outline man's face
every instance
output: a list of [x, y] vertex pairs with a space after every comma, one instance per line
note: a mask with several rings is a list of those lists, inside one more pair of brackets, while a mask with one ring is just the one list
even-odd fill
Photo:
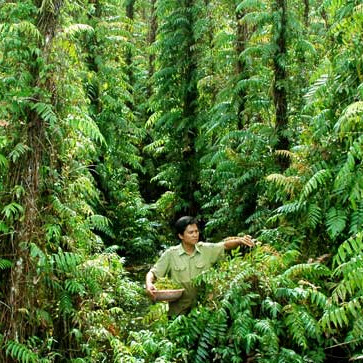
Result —
[[199, 238], [199, 230], [197, 225], [196, 224], [192, 224], [187, 226], [183, 234], [179, 234], [179, 237], [184, 244], [194, 245], [198, 242]]

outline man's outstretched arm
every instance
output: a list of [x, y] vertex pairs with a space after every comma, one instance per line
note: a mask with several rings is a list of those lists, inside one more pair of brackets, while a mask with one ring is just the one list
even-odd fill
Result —
[[226, 250], [230, 250], [238, 247], [239, 246], [244, 245], [248, 247], [254, 247], [255, 245], [255, 243], [253, 241], [251, 236], [247, 235], [246, 235], [242, 237], [228, 237], [223, 240], [224, 242], [224, 246]]

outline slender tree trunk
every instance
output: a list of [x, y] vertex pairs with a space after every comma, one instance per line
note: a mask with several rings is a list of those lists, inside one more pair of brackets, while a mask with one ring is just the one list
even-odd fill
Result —
[[[197, 68], [195, 49], [195, 41], [193, 31], [193, 25], [192, 10], [189, 13], [189, 23], [187, 31], [188, 35], [188, 44], [185, 56], [188, 64], [184, 75], [185, 77], [186, 90], [184, 95], [183, 106], [183, 117], [188, 120], [186, 129], [184, 134], [182, 158], [182, 174], [184, 177], [184, 182], [181, 180], [183, 187], [181, 191], [181, 195], [183, 199], [189, 202], [189, 206], [185, 211], [186, 214], [197, 215], [200, 208], [195, 197], [195, 191], [199, 190], [199, 186], [198, 181], [199, 177], [199, 173], [197, 152], [195, 146], [197, 135], [197, 124], [196, 126], [198, 92], [196, 76]], [[193, 0], [187, 0], [186, 5], [187, 9], [192, 9], [194, 2]]]
[[[131, 95], [133, 92], [133, 87], [135, 83], [133, 67], [133, 57], [132, 50], [130, 46], [128, 46], [126, 52], [126, 59], [125, 59], [127, 70], [126, 70], [128, 78], [128, 82], [131, 87], [130, 90]], [[126, 3], [126, 15], [129, 20], [129, 24], [128, 28], [129, 28], [130, 35], [132, 35], [132, 31], [134, 18], [134, 9], [135, 1], [137, 0], [128, 0]], [[134, 106], [132, 102], [128, 101], [127, 104], [128, 108], [132, 111], [134, 108]], [[131, 42], [131, 38], [129, 41]]]
[[[237, 23], [236, 36], [236, 48], [237, 58], [236, 69], [237, 75], [239, 80], [246, 78], [246, 66], [244, 61], [240, 57], [240, 55], [245, 49], [248, 38], [248, 29], [247, 24], [243, 23], [242, 25], [241, 21], [245, 14], [240, 11], [236, 11], [236, 19]], [[238, 121], [238, 128], [241, 129], [244, 127], [243, 115], [242, 114], [244, 110], [245, 106], [245, 101], [246, 93], [243, 89], [238, 92], [238, 100], [237, 98], [238, 106], [238, 115], [237, 113]]]
[[[277, 32], [276, 37], [276, 51], [273, 58], [274, 72], [273, 97], [275, 108], [275, 129], [277, 134], [278, 140], [276, 147], [277, 150], [288, 150], [290, 145], [289, 140], [285, 134], [288, 128], [288, 106], [286, 85], [287, 81], [286, 67], [285, 63], [287, 59], [287, 0], [277, 0], [275, 4], [276, 10], [280, 15], [279, 24], [275, 28]], [[277, 162], [282, 170], [285, 170], [289, 165], [289, 160], [284, 157], [277, 156]]]
[[[40, 217], [42, 180], [40, 171], [44, 163], [45, 150], [44, 148], [46, 124], [36, 111], [30, 107], [27, 113], [25, 126], [26, 142], [29, 150], [22, 164], [18, 163], [12, 166], [8, 185], [9, 189], [16, 185], [22, 185], [26, 193], [21, 203], [24, 208], [24, 216], [16, 227], [16, 231], [11, 242], [11, 247], [14, 260], [14, 266], [10, 272], [6, 302], [7, 307], [1, 315], [1, 322], [5, 340], [21, 340], [28, 335], [33, 333], [27, 323], [28, 317], [21, 311], [25, 309], [31, 313], [36, 305], [37, 293], [36, 281], [33, 279], [36, 274], [30, 261], [29, 248], [30, 241], [39, 244], [43, 240], [40, 222]], [[39, 15], [38, 27], [42, 34], [44, 39], [42, 51], [42, 57], [47, 64], [51, 51], [52, 41], [55, 35], [59, 14], [63, 4], [63, 0], [53, 0], [51, 10], [44, 9]], [[50, 75], [46, 79], [41, 75], [39, 67], [35, 66], [32, 70], [34, 82], [32, 87], [42, 89], [49, 94], [53, 94], [52, 102], [55, 104], [56, 91]], [[32, 98], [34, 103], [42, 101], [40, 94], [34, 94]], [[5, 361], [9, 362], [9, 358], [1, 357]]]
[[304, 23], [306, 28], [308, 28], [309, 24], [309, 19], [310, 5], [309, 0], [304, 0]]
[[[151, 8], [150, 12], [151, 12], [149, 23], [150, 24], [147, 42], [150, 47], [156, 40], [156, 35], [158, 24], [157, 25], [156, 6], [156, 0], [151, 0]], [[148, 77], [149, 81], [147, 87], [147, 95], [149, 98], [152, 94], [152, 86], [150, 81], [152, 76], [154, 75], [155, 69], [155, 56], [153, 52], [151, 52], [148, 57]]]

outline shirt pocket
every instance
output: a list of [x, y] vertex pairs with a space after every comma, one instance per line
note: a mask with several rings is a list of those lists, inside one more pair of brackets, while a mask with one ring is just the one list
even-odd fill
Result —
[[179, 273], [180, 272], [185, 271], [186, 269], [186, 267], [182, 265], [176, 265], [173, 267], [173, 271], [174, 270]]
[[171, 272], [171, 278], [175, 281], [181, 283], [183, 283], [189, 280], [189, 278], [186, 266], [184, 265], [174, 265]]
[[201, 271], [205, 270], [207, 267], [206, 263], [203, 261], [197, 261], [195, 265], [198, 270]]

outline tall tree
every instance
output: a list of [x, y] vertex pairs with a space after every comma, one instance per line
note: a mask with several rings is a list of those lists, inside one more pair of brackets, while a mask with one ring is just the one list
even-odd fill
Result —
[[199, 208], [195, 193], [198, 188], [198, 158], [195, 145], [198, 134], [196, 106], [198, 97], [197, 82], [197, 57], [195, 53], [196, 45], [194, 34], [194, 26], [197, 13], [197, 7], [193, 0], [187, 0], [180, 2], [169, 0], [159, 4], [157, 9], [159, 28], [155, 47], [160, 49], [157, 61], [157, 70], [155, 74], [155, 83], [156, 93], [151, 101], [155, 114], [151, 116], [150, 121], [155, 130], [155, 141], [147, 149], [153, 150], [163, 144], [163, 153], [166, 157], [162, 162], [159, 174], [154, 178], [165, 185], [175, 194], [176, 210], [183, 214], [198, 214]]
[[[250, 35], [247, 23], [242, 21], [246, 14], [246, 10], [239, 9], [238, 5], [235, 10], [236, 18], [236, 52], [237, 54], [236, 71], [239, 79], [242, 80], [247, 79], [247, 65], [245, 61], [245, 58], [241, 56], [242, 52], [246, 49], [248, 40]], [[245, 89], [241, 88], [237, 93], [238, 101], [237, 114], [239, 122], [238, 121], [238, 126], [241, 130], [245, 125], [245, 123], [248, 123], [248, 120], [243, 120], [243, 115], [246, 93]]]
[[[6, 188], [10, 191], [16, 188], [21, 191], [21, 197], [18, 204], [13, 200], [8, 200], [8, 207], [15, 206], [22, 215], [13, 227], [14, 231], [7, 244], [11, 245], [11, 250], [6, 251], [12, 256], [14, 264], [8, 277], [5, 301], [7, 308], [1, 316], [1, 321], [3, 326], [6, 339], [17, 339], [31, 332], [32, 327], [27, 328], [26, 317], [20, 311], [27, 306], [36, 305], [36, 292], [31, 281], [34, 271], [30, 259], [30, 243], [44, 238], [40, 219], [42, 206], [40, 200], [44, 185], [41, 172], [49, 163], [46, 151], [48, 135], [47, 130], [47, 123], [56, 121], [54, 106], [56, 102], [56, 89], [51, 72], [43, 72], [51, 63], [53, 38], [57, 35], [59, 23], [59, 16], [63, 6], [63, 0], [54, 0], [44, 3], [34, 3], [27, 1], [19, 13], [18, 18], [9, 16], [6, 20], [10, 38], [20, 42], [20, 47], [11, 51], [7, 49], [11, 63], [19, 62], [27, 74], [27, 82], [23, 82], [24, 93], [22, 97], [18, 94], [17, 106], [21, 109], [22, 126], [19, 128], [18, 147], [23, 155], [20, 159], [14, 157], [9, 167], [8, 182]], [[33, 15], [38, 11], [38, 17]], [[27, 50], [22, 54], [22, 48]]]
[[[272, 10], [277, 17], [273, 23], [274, 27], [273, 35], [276, 49], [273, 55], [274, 78], [273, 83], [273, 100], [275, 108], [275, 128], [277, 136], [277, 141], [276, 150], [289, 150], [290, 143], [287, 135], [288, 127], [288, 110], [287, 87], [287, 82], [288, 82], [286, 69], [287, 63], [287, 36], [288, 32], [287, 23], [288, 12], [286, 0], [277, 0], [273, 2], [273, 6]], [[283, 171], [285, 169], [289, 166], [289, 161], [286, 157], [279, 155], [278, 158], [278, 163]]]

